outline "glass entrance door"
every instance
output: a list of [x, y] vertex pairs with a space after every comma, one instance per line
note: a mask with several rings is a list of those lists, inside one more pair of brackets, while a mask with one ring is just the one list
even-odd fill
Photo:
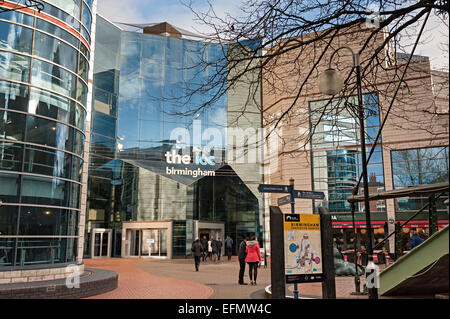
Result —
[[111, 257], [111, 253], [112, 231], [111, 229], [106, 229], [94, 228], [91, 232], [91, 258]]
[[168, 229], [142, 229], [142, 245], [141, 243], [142, 250], [142, 256], [157, 257], [167, 257], [167, 237]]

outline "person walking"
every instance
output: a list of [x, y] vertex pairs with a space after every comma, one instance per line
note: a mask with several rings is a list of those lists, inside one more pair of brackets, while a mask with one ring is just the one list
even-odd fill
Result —
[[247, 237], [240, 243], [239, 247], [238, 258], [240, 267], [239, 274], [238, 284], [243, 285], [248, 285], [244, 281], [245, 268], [246, 264], [245, 260], [247, 255], [247, 251], [246, 250], [247, 246], [246, 242], [248, 241], [248, 237]]
[[213, 237], [211, 236], [208, 241], [207, 244], [208, 244], [207, 253], [208, 251], [208, 256], [210, 259], [211, 261], [212, 257], [212, 241]]
[[219, 243], [213, 236], [212, 238], [211, 246], [212, 250], [212, 260], [215, 264], [219, 251]]
[[208, 249], [208, 240], [206, 236], [207, 235], [204, 235], [201, 240], [201, 243], [203, 248], [202, 253], [202, 257], [203, 261], [207, 261], [206, 260]]
[[198, 273], [199, 269], [201, 258], [203, 254], [203, 246], [201, 243], [199, 238], [196, 238], [196, 239], [192, 245], [192, 247], [191, 249], [193, 253], [195, 262], [195, 268]]
[[250, 284], [252, 285], [256, 285], [257, 276], [258, 268], [259, 264], [261, 261], [260, 247], [257, 241], [255, 236], [253, 236], [249, 239], [251, 240], [247, 242], [247, 246], [246, 249], [247, 255], [245, 259], [245, 262], [247, 262], [249, 266], [249, 270]]
[[218, 260], [220, 261], [222, 249], [223, 244], [221, 240], [219, 239], [221, 238], [217, 238], [218, 250], [217, 257], [218, 255]]
[[225, 240], [225, 247], [226, 255], [228, 256], [228, 260], [231, 260], [232, 250], [233, 240], [227, 235], [226, 239]]

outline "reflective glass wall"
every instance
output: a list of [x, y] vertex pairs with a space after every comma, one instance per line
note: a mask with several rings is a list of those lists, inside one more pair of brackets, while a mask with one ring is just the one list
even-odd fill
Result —
[[29, 11], [19, 10], [0, 13], [0, 225], [0, 266], [18, 266], [72, 262], [76, 260], [83, 156], [85, 121], [87, 110], [88, 82], [92, 1], [71, 0], [67, 1], [44, 1], [44, 9], [31, 15]]
[[[391, 156], [393, 180], [395, 189], [405, 188], [423, 185], [442, 183], [449, 181], [449, 146], [442, 147], [433, 147], [419, 148], [400, 150], [391, 150]], [[395, 199], [395, 206], [396, 212], [413, 212], [422, 208], [428, 201], [428, 197], [409, 197], [405, 198]], [[442, 200], [437, 202], [437, 209], [441, 211], [445, 211], [446, 207]]]
[[[351, 97], [345, 100], [333, 101], [327, 106], [329, 100], [310, 102], [311, 129], [313, 134], [311, 145], [312, 149], [313, 183], [314, 190], [326, 192], [329, 203], [329, 210], [333, 213], [350, 213], [350, 206], [346, 199], [352, 194], [352, 190], [356, 185], [362, 171], [360, 151], [360, 140], [358, 119], [348, 111], [350, 105], [357, 105], [356, 97]], [[366, 142], [368, 154], [378, 132], [380, 123], [377, 94], [364, 94], [363, 99], [366, 116], [365, 120], [366, 130]], [[377, 146], [368, 164], [369, 186], [369, 192], [376, 192], [384, 190], [384, 174], [381, 147]], [[370, 212], [386, 212], [385, 201], [371, 202]], [[364, 204], [360, 203], [358, 208], [360, 212], [364, 211]], [[322, 116], [324, 107], [331, 111], [326, 112], [326, 115]], [[362, 192], [363, 185], [361, 182], [360, 188]]]
[[[195, 233], [195, 221], [210, 222], [225, 224], [225, 230], [236, 242], [249, 234], [261, 235], [258, 223], [258, 201], [255, 196], [230, 166], [225, 165], [226, 151], [228, 101], [226, 94], [207, 107], [196, 112], [191, 112], [211, 97], [203, 93], [187, 94], [204, 84], [213, 70], [196, 65], [201, 57], [209, 61], [214, 61], [222, 54], [221, 47], [198, 41], [125, 31], [97, 16], [96, 49], [94, 72], [94, 86], [91, 143], [89, 169], [88, 209], [89, 215], [85, 245], [85, 256], [89, 256], [89, 231], [96, 227], [111, 228], [120, 243], [122, 222], [173, 221], [172, 253], [174, 257], [190, 255], [190, 249]], [[206, 168], [215, 172], [215, 177], [173, 175], [167, 174], [166, 151], [191, 155], [210, 144], [209, 154], [214, 156], [216, 165]], [[191, 163], [184, 165], [168, 165], [196, 170], [201, 166]], [[216, 133], [219, 138], [201, 137], [206, 131]], [[116, 256], [120, 256], [120, 251], [113, 248]]]

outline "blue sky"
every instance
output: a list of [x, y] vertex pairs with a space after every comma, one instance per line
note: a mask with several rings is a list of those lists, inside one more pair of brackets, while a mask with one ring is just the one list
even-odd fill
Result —
[[[178, 0], [98, 0], [98, 12], [113, 22], [146, 23], [167, 22], [190, 31], [209, 31], [195, 22], [193, 13]], [[432, 67], [436, 69], [445, 68], [448, 70], [448, 37], [449, 33], [448, 26], [448, 19], [446, 25], [436, 17], [432, 16], [424, 38], [424, 44], [417, 48], [416, 54], [428, 56], [430, 57]], [[227, 13], [232, 14], [239, 14], [239, 6], [245, 1], [241, 0], [210, 0], [217, 15], [224, 18]], [[198, 11], [203, 12], [208, 9], [207, 0], [192, 0], [193, 5]], [[446, 51], [442, 49], [446, 47]]]

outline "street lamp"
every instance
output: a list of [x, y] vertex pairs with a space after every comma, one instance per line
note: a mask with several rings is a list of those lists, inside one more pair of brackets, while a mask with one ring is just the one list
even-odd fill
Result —
[[[362, 95], [362, 89], [360, 65], [360, 58], [359, 53], [354, 53], [350, 47], [345, 46], [337, 49], [331, 55], [328, 69], [321, 74], [319, 78], [319, 90], [323, 93], [329, 95], [334, 95], [338, 93], [342, 90], [344, 83], [337, 70], [336, 70], [331, 67], [331, 63], [334, 56], [339, 50], [346, 49], [351, 52], [353, 60], [353, 68], [355, 69], [357, 80], [357, 85], [358, 111], [361, 145], [361, 153], [362, 169], [364, 192], [364, 202], [366, 221], [366, 226], [369, 236], [367, 252], [368, 250], [368, 262], [373, 263], [373, 249], [369, 200], [368, 178], [366, 156], [365, 132], [364, 121], [364, 113]], [[369, 299], [378, 299], [377, 288], [369, 288]], [[356, 273], [359, 269], [355, 269]]]

